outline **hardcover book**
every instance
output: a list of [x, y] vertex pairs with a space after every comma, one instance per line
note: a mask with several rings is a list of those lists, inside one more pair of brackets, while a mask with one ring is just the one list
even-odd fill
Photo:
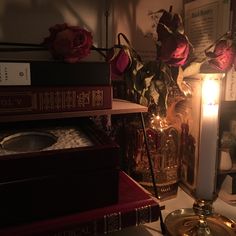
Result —
[[68, 63], [57, 61], [0, 61], [0, 86], [17, 86], [21, 85], [44, 86], [80, 86], [111, 85], [110, 70], [110, 66], [108, 62], [100, 62], [84, 61], [77, 63]]
[[31, 222], [33, 223], [19, 226], [2, 229], [0, 229], [0, 235], [9, 236], [53, 236], [76, 235], [96, 235], [100, 233], [105, 233], [105, 234], [121, 230], [124, 228], [131, 226], [135, 226], [159, 220], [160, 207], [157, 199], [151, 196], [152, 195], [148, 192], [126, 174], [124, 172], [120, 172], [119, 177], [119, 198], [118, 203], [109, 206], [88, 211], [81, 213], [77, 213], [61, 217], [46, 220]]
[[68, 87], [59, 86], [0, 86], [0, 115], [13, 114], [27, 114], [59, 112], [80, 111], [95, 110], [104, 109], [108, 109], [112, 108], [112, 85], [104, 86], [66, 86]]

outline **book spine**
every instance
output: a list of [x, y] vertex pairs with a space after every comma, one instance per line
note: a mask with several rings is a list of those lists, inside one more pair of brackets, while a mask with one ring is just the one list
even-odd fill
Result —
[[23, 62], [15, 61], [0, 61], [0, 86], [66, 86], [86, 86], [111, 85], [110, 71], [110, 67], [109, 63], [105, 62], [88, 62], [72, 63], [68, 63], [53, 61], [21, 61]]
[[73, 223], [67, 220], [66, 220], [64, 224], [61, 220], [59, 224], [54, 222], [53, 221], [51, 226], [50, 220], [41, 226], [39, 224], [35, 226], [27, 228], [27, 225], [20, 227], [20, 229], [14, 229], [8, 228], [0, 230], [0, 235], [9, 236], [72, 236], [82, 236], [87, 235], [94, 236], [96, 235], [113, 233], [124, 229], [128, 227], [143, 225], [149, 223], [159, 220], [160, 207], [157, 202], [155, 205], [152, 201], [151, 205], [146, 205], [129, 210], [125, 212], [117, 212], [106, 214], [101, 218], [96, 219], [84, 222], [77, 223], [72, 220]]
[[146, 223], [150, 223], [158, 220], [158, 217], [160, 208], [158, 204], [156, 205], [147, 205], [142, 207], [136, 208], [131, 211], [120, 213], [122, 212], [113, 213], [105, 215], [103, 218], [88, 222], [80, 224], [69, 229], [63, 229], [56, 232], [44, 233], [36, 236], [59, 236], [92, 235], [107, 234], [122, 230], [123, 229], [128, 227], [142, 225]]
[[18, 114], [39, 113], [61, 112], [78, 111], [83, 111], [101, 109], [110, 109], [112, 106], [112, 86], [84, 86], [62, 87], [41, 87], [15, 86], [13, 87], [0, 87], [0, 115]]

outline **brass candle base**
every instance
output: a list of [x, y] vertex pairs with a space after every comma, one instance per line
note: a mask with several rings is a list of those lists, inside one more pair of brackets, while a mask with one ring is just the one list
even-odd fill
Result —
[[218, 214], [212, 212], [212, 201], [200, 201], [202, 200], [194, 202], [193, 209], [180, 209], [173, 212], [168, 215], [165, 220], [166, 227], [167, 231], [167, 235], [172, 236], [230, 236], [236, 236], [236, 222], [233, 221], [225, 217]]

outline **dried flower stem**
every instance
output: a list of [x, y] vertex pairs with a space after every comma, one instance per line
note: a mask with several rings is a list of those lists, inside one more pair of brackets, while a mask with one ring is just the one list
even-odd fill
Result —
[[[0, 42], [0, 52], [8, 52], [25, 51], [41, 51], [48, 50], [48, 49], [45, 45], [41, 44], [28, 43], [10, 42]], [[92, 46], [91, 49], [96, 51], [100, 54], [105, 58], [106, 58], [106, 54], [102, 52], [110, 50], [107, 48], [103, 48]], [[1, 46], [5, 46], [3, 47], [1, 49]]]

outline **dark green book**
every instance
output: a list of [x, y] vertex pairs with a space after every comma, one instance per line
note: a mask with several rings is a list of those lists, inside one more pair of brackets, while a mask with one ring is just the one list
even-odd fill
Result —
[[83, 61], [76, 63], [68, 63], [61, 61], [24, 61], [18, 60], [20, 61], [0, 61], [0, 86], [18, 86], [22, 85], [43, 86], [98, 86], [111, 85], [110, 70], [110, 65], [108, 62], [98, 61]]

